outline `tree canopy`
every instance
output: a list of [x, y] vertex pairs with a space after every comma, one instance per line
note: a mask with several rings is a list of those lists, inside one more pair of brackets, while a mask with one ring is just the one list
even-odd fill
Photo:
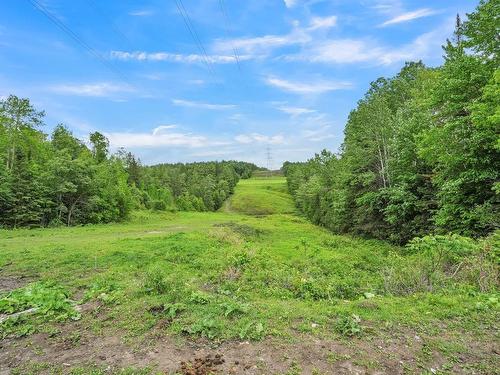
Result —
[[444, 64], [437, 68], [428, 68], [420, 62], [407, 63], [395, 77], [376, 80], [349, 116], [345, 129], [345, 140], [338, 155], [324, 151], [305, 163], [285, 163], [284, 167], [290, 191], [294, 195], [298, 207], [312, 220], [337, 232], [348, 232], [386, 239], [401, 243], [430, 232], [442, 233], [451, 232], [472, 236], [483, 236], [499, 227], [499, 199], [500, 157], [499, 153], [500, 95], [500, 71], [498, 67], [499, 39], [497, 17], [499, 9], [499, 1], [483, 1], [463, 24], [458, 16], [454, 37], [444, 45]]

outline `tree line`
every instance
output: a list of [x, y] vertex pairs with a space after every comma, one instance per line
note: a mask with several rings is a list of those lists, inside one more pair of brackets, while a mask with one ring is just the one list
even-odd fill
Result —
[[36, 110], [29, 100], [12, 95], [0, 101], [0, 227], [48, 226], [111, 222], [125, 220], [132, 209], [179, 210], [209, 211], [218, 209], [226, 198], [232, 193], [239, 178], [248, 178], [257, 167], [250, 163], [230, 161], [182, 164], [163, 164], [155, 166], [143, 166], [133, 154], [122, 149], [111, 155], [109, 151], [109, 142], [103, 134], [96, 132], [90, 134], [88, 145], [77, 138], [63, 125], [57, 125], [49, 136], [40, 130], [44, 122], [44, 112]]
[[404, 243], [414, 237], [434, 233], [455, 233], [475, 237], [483, 236], [499, 228], [500, 176], [500, 71], [498, 21], [500, 1], [482, 1], [464, 23], [458, 16], [453, 38], [444, 45], [444, 63], [440, 67], [430, 68], [419, 62], [406, 63], [399, 73], [391, 78], [380, 78], [372, 82], [369, 89], [350, 114], [344, 132], [345, 138], [338, 155], [325, 150], [304, 163], [284, 163], [283, 168], [291, 192], [299, 209], [314, 222], [340, 233], [352, 233]]

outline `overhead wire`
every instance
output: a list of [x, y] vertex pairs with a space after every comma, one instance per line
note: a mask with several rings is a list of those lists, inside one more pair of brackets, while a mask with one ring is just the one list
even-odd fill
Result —
[[[224, 0], [219, 0], [219, 4], [221, 11], [222, 14], [225, 21], [225, 30], [226, 36], [229, 40], [229, 29], [231, 25], [230, 19], [225, 5]], [[240, 59], [237, 48], [232, 43], [231, 46], [240, 73], [242, 73], [241, 65], [240, 63]]]
[[213, 68], [207, 53], [196, 31], [188, 13], [182, 1], [183, 0], [174, 0], [175, 3], [178, 10], [181, 15], [188, 30], [195, 43], [210, 74], [215, 78], [215, 71]]
[[88, 2], [94, 9], [96, 11], [102, 15], [104, 17], [108, 19], [110, 28], [115, 32], [115, 34], [119, 35], [123, 41], [125, 41], [130, 47], [133, 44], [129, 38], [122, 32], [120, 28], [116, 26], [107, 12], [103, 10], [103, 8], [94, 0], [87, 0], [87, 4]]
[[119, 70], [115, 66], [108, 62], [104, 56], [92, 47], [81, 38], [66, 25], [49, 10], [42, 4], [37, 0], [28, 0], [31, 4], [49, 19], [53, 23], [64, 32], [68, 35], [76, 42], [88, 52], [98, 60], [108, 69], [128, 83], [129, 81], [127, 77]]

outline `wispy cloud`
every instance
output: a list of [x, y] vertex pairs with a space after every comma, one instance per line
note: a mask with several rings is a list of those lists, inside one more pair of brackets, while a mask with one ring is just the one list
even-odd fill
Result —
[[335, 135], [331, 133], [331, 126], [329, 125], [324, 125], [320, 127], [315, 129], [307, 129], [302, 131], [302, 136], [310, 141], [316, 142], [323, 141], [328, 139], [335, 138]]
[[113, 83], [107, 82], [97, 82], [99, 83], [83, 84], [62, 84], [51, 86], [49, 90], [61, 94], [66, 94], [82, 96], [99, 97], [107, 97], [122, 93], [129, 93], [135, 91], [131, 86], [127, 85]]
[[283, 135], [277, 135], [271, 136], [265, 135], [258, 133], [251, 133], [249, 134], [241, 134], [236, 136], [235, 139], [238, 143], [247, 144], [253, 143], [258, 142], [256, 143], [275, 144], [285, 144], [285, 139]]
[[229, 120], [235, 122], [239, 122], [245, 118], [246, 117], [242, 114], [240, 113], [236, 113], [228, 117]]
[[287, 8], [291, 8], [295, 6], [298, 2], [298, 0], [284, 0], [284, 3]]
[[311, 62], [332, 63], [355, 63], [376, 60], [383, 52], [382, 48], [376, 46], [374, 42], [370, 43], [364, 40], [348, 39], [339, 39], [335, 40], [329, 40], [317, 43], [307, 48], [299, 54], [286, 56], [285, 58], [289, 60], [306, 60]]
[[117, 132], [105, 133], [110, 142], [110, 145], [114, 148], [123, 147], [127, 148], [144, 147], [152, 147], [173, 146], [193, 148], [197, 148], [209, 145], [213, 145], [216, 143], [203, 136], [190, 133], [175, 132], [169, 131], [175, 129], [170, 125], [166, 126], [160, 126], [154, 129], [151, 133], [137, 132]]
[[[235, 63], [236, 59], [234, 55], [207, 55], [207, 56], [196, 54], [176, 54], [165, 52], [154, 52], [136, 51], [132, 52], [124, 51], [116, 51], [114, 50], [110, 52], [110, 58], [125, 61], [140, 61], [163, 62], [192, 63], [205, 63], [207, 60], [209, 63], [220, 64]], [[251, 58], [250, 56], [242, 55], [237, 57], [241, 60], [247, 60]]]
[[325, 28], [330, 28], [337, 25], [337, 16], [330, 16], [328, 17], [315, 17], [311, 18], [310, 25], [308, 29], [309, 30], [315, 30]]
[[228, 53], [234, 48], [239, 51], [244, 53], [248, 56], [258, 57], [264, 55], [277, 48], [309, 41], [310, 37], [306, 35], [297, 33], [290, 33], [292, 34], [280, 35], [266, 35], [257, 37], [230, 39], [222, 39], [216, 40], [213, 46], [214, 50], [219, 52]]
[[432, 9], [427, 8], [423, 8], [417, 10], [400, 14], [386, 21], [380, 25], [382, 27], [390, 25], [395, 24], [411, 21], [416, 19], [433, 15], [438, 13], [437, 11]]
[[152, 130], [154, 131], [151, 133], [154, 135], [160, 135], [163, 133], [167, 132], [171, 129], [173, 129], [177, 128], [177, 125], [161, 125]]
[[336, 64], [352, 64], [364, 62], [375, 65], [386, 65], [408, 61], [424, 59], [432, 57], [437, 53], [441, 53], [442, 35], [447, 35], [452, 32], [453, 21], [448, 20], [435, 29], [421, 35], [410, 42], [397, 47], [393, 47], [381, 44], [377, 41], [372, 39], [337, 39], [321, 41], [307, 46], [298, 53], [286, 55], [280, 58], [291, 61], [307, 61], [315, 63]]
[[142, 17], [151, 16], [155, 13], [151, 10], [136, 10], [128, 13], [129, 15], [133, 16]]
[[312, 82], [294, 82], [279, 78], [270, 76], [265, 79], [265, 82], [269, 85], [276, 87], [285, 91], [302, 94], [318, 94], [330, 91], [350, 88], [352, 85], [348, 82], [334, 82], [330, 81]]
[[[389, 46], [373, 38], [346, 38], [332, 39], [318, 32], [336, 26], [337, 17], [333, 15], [326, 17], [311, 17], [308, 22], [308, 26], [300, 26], [297, 21], [290, 32], [282, 35], [267, 35], [255, 37], [231, 39], [233, 40], [220, 39], [215, 41], [212, 47], [215, 51], [229, 55], [232, 50], [233, 46], [244, 53], [249, 58], [262, 58], [274, 55], [276, 60], [293, 61], [306, 61], [316, 63], [343, 64], [353, 64], [364, 62], [379, 64], [388, 64], [418, 57], [416, 52], [424, 52], [423, 59], [428, 51], [435, 46], [435, 42], [427, 38], [427, 35], [436, 35], [436, 31], [443, 31], [442, 27], [424, 34], [414, 40], [414, 41], [401, 46]], [[398, 1], [377, 3], [377, 10], [384, 14], [389, 11], [391, 3], [398, 10], [397, 14], [383, 24], [388, 25], [431, 15], [439, 12], [428, 8], [420, 9], [414, 12], [400, 13], [401, 7]], [[422, 44], [423, 40], [429, 41], [427, 47]], [[290, 47], [296, 47], [295, 53]], [[435, 39], [441, 41], [441, 37]]]
[[317, 111], [307, 108], [299, 107], [281, 106], [276, 108], [285, 113], [295, 117], [300, 115], [313, 113]]
[[172, 102], [174, 105], [179, 106], [189, 107], [196, 108], [212, 110], [225, 110], [237, 108], [237, 106], [232, 104], [215, 104], [202, 102], [192, 101], [180, 99], [173, 99]]

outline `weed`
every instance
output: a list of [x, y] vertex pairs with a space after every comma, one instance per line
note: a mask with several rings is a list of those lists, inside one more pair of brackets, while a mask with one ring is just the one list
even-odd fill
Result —
[[173, 319], [181, 312], [185, 310], [186, 308], [185, 304], [179, 303], [176, 303], [172, 304], [166, 304], [163, 306], [164, 310], [164, 312], [168, 318]]
[[19, 289], [13, 291], [0, 298], [0, 313], [9, 314], [22, 313], [7, 319], [0, 324], [0, 336], [5, 337], [11, 334], [18, 336], [23, 336], [28, 335], [36, 331], [32, 322], [28, 317], [28, 314], [22, 314], [24, 312], [30, 312], [35, 316], [39, 317], [45, 321], [55, 321], [60, 322], [69, 319], [77, 320], [80, 319], [80, 315], [75, 309], [72, 302], [69, 299], [69, 294], [64, 288], [51, 282], [36, 282]]
[[149, 294], [163, 294], [167, 292], [169, 288], [168, 289], [168, 284], [166, 280], [164, 268], [160, 264], [156, 263], [150, 266], [146, 272], [144, 280], [144, 291]]
[[338, 318], [336, 322], [334, 327], [336, 332], [342, 335], [350, 337], [357, 336], [361, 335], [362, 331], [361, 320], [357, 315], [353, 314], [351, 315], [345, 315]]
[[123, 292], [117, 287], [117, 285], [106, 280], [99, 280], [91, 285], [89, 289], [85, 294], [82, 303], [92, 299], [96, 299], [106, 305], [111, 305], [119, 303], [119, 302], [123, 296]]
[[240, 339], [249, 339], [258, 340], [262, 338], [264, 336], [265, 332], [264, 325], [260, 322], [249, 322], [243, 326], [240, 331], [239, 334]]
[[219, 336], [221, 331], [221, 326], [219, 321], [212, 317], [205, 317], [195, 323], [184, 332], [194, 335], [198, 335], [202, 337], [205, 337], [209, 339], [213, 339]]
[[220, 305], [223, 311], [223, 316], [227, 317], [235, 315], [242, 314], [246, 313], [248, 310], [248, 306], [234, 301], [229, 301], [225, 302], [222, 302]]
[[212, 300], [212, 296], [206, 293], [199, 291], [193, 291], [191, 294], [190, 299], [189, 299], [192, 303], [204, 305], [210, 303]]

